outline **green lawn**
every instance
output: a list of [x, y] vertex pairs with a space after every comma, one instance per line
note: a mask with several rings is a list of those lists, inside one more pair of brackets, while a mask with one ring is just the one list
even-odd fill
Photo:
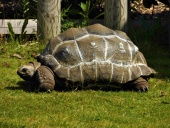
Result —
[[[16, 73], [16, 71], [19, 66], [27, 62], [34, 60], [32, 56], [38, 54], [44, 46], [40, 46], [40, 44], [36, 44], [29, 46], [13, 48], [6, 44], [0, 45], [0, 128], [70, 128], [139, 128], [170, 128], [170, 59], [167, 50], [160, 47], [156, 47], [148, 49], [147, 50], [141, 47], [143, 52], [146, 57], [149, 66], [153, 67], [157, 72], [155, 78], [150, 79], [150, 90], [146, 93], [139, 93], [131, 91], [107, 91], [97, 90], [99, 91], [91, 90], [75, 90], [62, 92], [54, 91], [51, 93], [43, 93], [27, 92], [27, 85]], [[14, 57], [14, 53], [22, 56], [24, 58], [20, 59]]]

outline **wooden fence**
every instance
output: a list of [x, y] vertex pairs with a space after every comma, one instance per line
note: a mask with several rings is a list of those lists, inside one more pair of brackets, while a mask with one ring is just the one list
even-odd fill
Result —
[[[24, 19], [0, 19], [0, 35], [9, 34], [8, 26], [8, 22], [10, 22], [13, 28], [14, 33], [17, 34], [21, 34], [22, 27], [24, 22]], [[37, 32], [37, 20], [33, 19], [29, 19], [28, 22], [28, 23], [25, 30], [26, 32], [26, 34], [36, 34]]]

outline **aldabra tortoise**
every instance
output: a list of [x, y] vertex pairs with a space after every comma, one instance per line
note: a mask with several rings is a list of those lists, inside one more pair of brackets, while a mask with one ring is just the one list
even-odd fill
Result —
[[110, 83], [110, 86], [115, 83], [119, 83], [123, 84], [128, 83], [129, 87], [138, 91], [147, 91], [149, 86], [148, 85], [148, 78], [154, 75], [156, 73], [152, 68], [148, 67], [145, 59], [143, 55], [124, 32], [118, 31], [114, 31], [102, 25], [98, 24], [93, 25], [82, 28], [71, 28], [62, 33], [55, 38], [51, 39], [44, 50], [41, 54], [36, 57], [39, 62], [32, 62], [19, 68], [17, 72], [19, 76], [25, 80], [30, 81], [35, 81], [39, 83], [39, 88], [45, 89], [47, 91], [53, 91], [55, 84], [55, 79], [58, 79], [58, 81], [63, 80], [82, 83], [88, 83], [92, 82], [97, 83], [103, 82]]

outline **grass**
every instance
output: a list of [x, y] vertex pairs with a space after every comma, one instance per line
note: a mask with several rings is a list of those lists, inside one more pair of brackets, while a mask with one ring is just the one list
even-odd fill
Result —
[[[153, 67], [157, 72], [156, 77], [149, 80], [150, 90], [146, 93], [139, 93], [131, 91], [122, 91], [82, 90], [62, 91], [64, 92], [54, 91], [50, 94], [46, 93], [27, 92], [27, 83], [24, 83], [22, 79], [17, 76], [16, 71], [19, 66], [30, 61], [34, 61], [33, 56], [39, 53], [45, 46], [41, 44], [36, 44], [24, 46], [14, 46], [10, 43], [6, 44], [0, 44], [0, 128], [71, 128], [144, 128], [170, 128], [170, 114], [169, 116], [170, 108], [170, 65], [169, 52], [159, 44], [155, 44], [146, 39], [144, 44], [137, 44], [146, 57], [149, 66]], [[17, 54], [22, 55], [23, 59], [19, 59], [13, 55]]]
[[114, 92], [92, 91], [64, 92], [54, 92], [50, 94], [39, 93], [41, 94], [29, 93], [25, 93], [21, 91], [15, 90], [13, 91], [7, 91], [3, 94], [6, 96], [1, 98], [3, 106], [1, 106], [1, 125], [8, 125], [12, 127], [69, 127], [67, 128], [74, 127], [78, 128], [81, 127], [119, 127], [168, 127], [169, 120], [168, 109], [169, 111], [168, 97], [159, 97], [159, 91], [145, 93], [123, 92]]

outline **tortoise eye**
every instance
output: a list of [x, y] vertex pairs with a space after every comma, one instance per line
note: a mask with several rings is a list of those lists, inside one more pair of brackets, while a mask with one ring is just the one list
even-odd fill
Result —
[[27, 70], [27, 68], [23, 68], [22, 71], [22, 72], [26, 72]]

